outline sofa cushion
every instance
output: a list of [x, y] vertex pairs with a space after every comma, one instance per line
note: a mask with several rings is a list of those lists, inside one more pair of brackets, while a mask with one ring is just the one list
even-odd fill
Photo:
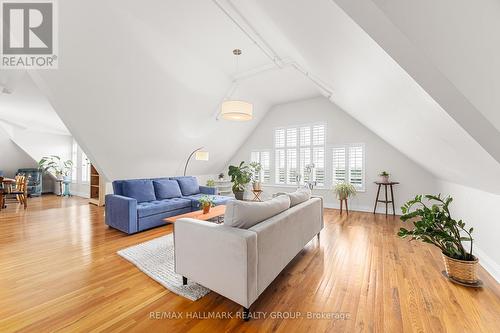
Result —
[[155, 191], [156, 197], [158, 200], [162, 199], [179, 198], [182, 194], [178, 182], [175, 180], [165, 179], [160, 180], [153, 180], [153, 183]]
[[300, 188], [294, 192], [288, 193], [287, 194], [290, 198], [290, 207], [292, 207], [296, 205], [306, 201], [310, 199], [311, 195], [311, 190], [308, 188]]
[[127, 180], [123, 182], [123, 195], [128, 197], [135, 198], [139, 202], [143, 202], [156, 200], [155, 192], [154, 189], [153, 184], [151, 180], [143, 179], [136, 180]]
[[[207, 195], [202, 193], [201, 193], [189, 196], [184, 196], [181, 198], [191, 200], [193, 210], [196, 210], [201, 209], [199, 202], [200, 197], [205, 196]], [[208, 196], [213, 198], [214, 200], [214, 204], [217, 205], [221, 205], [225, 204], [229, 201], [235, 199], [231, 197], [230, 197], [214, 195], [208, 195]]]
[[139, 218], [167, 212], [184, 208], [191, 208], [191, 201], [186, 199], [178, 198], [173, 198], [171, 199], [157, 200], [146, 202], [138, 203], [137, 208], [137, 213]]
[[282, 195], [272, 199], [272, 200], [261, 202], [251, 202], [235, 200], [228, 201], [226, 204], [226, 211], [224, 217], [224, 224], [229, 226], [247, 229], [261, 222], [286, 210], [290, 207], [290, 200], [289, 196]]
[[196, 177], [193, 177], [190, 176], [186, 177], [179, 177], [174, 179], [178, 182], [183, 196], [188, 196], [200, 193], [199, 185], [197, 180]]

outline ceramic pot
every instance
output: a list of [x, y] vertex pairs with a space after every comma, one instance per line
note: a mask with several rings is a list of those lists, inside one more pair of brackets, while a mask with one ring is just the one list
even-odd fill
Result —
[[254, 182], [253, 185], [253, 190], [258, 191], [262, 190], [261, 189], [261, 182]]
[[384, 183], [388, 183], [389, 181], [389, 176], [380, 176], [380, 182]]
[[235, 193], [234, 191], [235, 198], [238, 200], [243, 200], [244, 195], [244, 191], [236, 191]]
[[203, 207], [203, 214], [205, 214], [209, 213], [211, 206], [212, 205], [206, 205], [204, 206]]

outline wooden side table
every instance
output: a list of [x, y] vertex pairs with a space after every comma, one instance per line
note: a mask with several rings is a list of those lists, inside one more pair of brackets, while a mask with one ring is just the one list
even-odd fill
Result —
[[[388, 213], [388, 206], [390, 202], [392, 205], [393, 212], [393, 216], [395, 216], [394, 198], [393, 189], [393, 185], [396, 185], [400, 183], [398, 182], [389, 182], [385, 183], [381, 182], [373, 182], [378, 185], [377, 195], [376, 198], [375, 205], [373, 213], [374, 213], [375, 215], [378, 202], [385, 203], [385, 214], [387, 217]], [[379, 200], [379, 197], [381, 186], [384, 186], [385, 190], [385, 200]], [[391, 198], [392, 199], [388, 200], [388, 187], [390, 188]]]

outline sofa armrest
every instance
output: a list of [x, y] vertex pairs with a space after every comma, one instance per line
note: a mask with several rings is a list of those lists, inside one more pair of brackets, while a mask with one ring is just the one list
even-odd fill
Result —
[[174, 225], [175, 263], [175, 271], [180, 274], [226, 297], [247, 308], [258, 298], [257, 283], [257, 234], [253, 231], [225, 226], [220, 224], [192, 219], [183, 218], [178, 220]]
[[137, 216], [137, 200], [132, 198], [111, 194], [105, 196], [105, 223], [110, 226], [128, 234], [136, 233], [138, 231]]
[[204, 186], [200, 185], [199, 187], [200, 193], [210, 195], [216, 195], [217, 193], [217, 188], [213, 187]]

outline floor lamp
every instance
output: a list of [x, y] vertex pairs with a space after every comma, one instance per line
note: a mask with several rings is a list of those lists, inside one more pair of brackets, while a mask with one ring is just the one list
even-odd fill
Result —
[[189, 156], [186, 162], [184, 170], [184, 176], [186, 176], [186, 173], [188, 165], [193, 155], [195, 156], [195, 160], [208, 161], [209, 159], [209, 152], [205, 151], [203, 151], [201, 150], [205, 147], [200, 147], [193, 151]]

